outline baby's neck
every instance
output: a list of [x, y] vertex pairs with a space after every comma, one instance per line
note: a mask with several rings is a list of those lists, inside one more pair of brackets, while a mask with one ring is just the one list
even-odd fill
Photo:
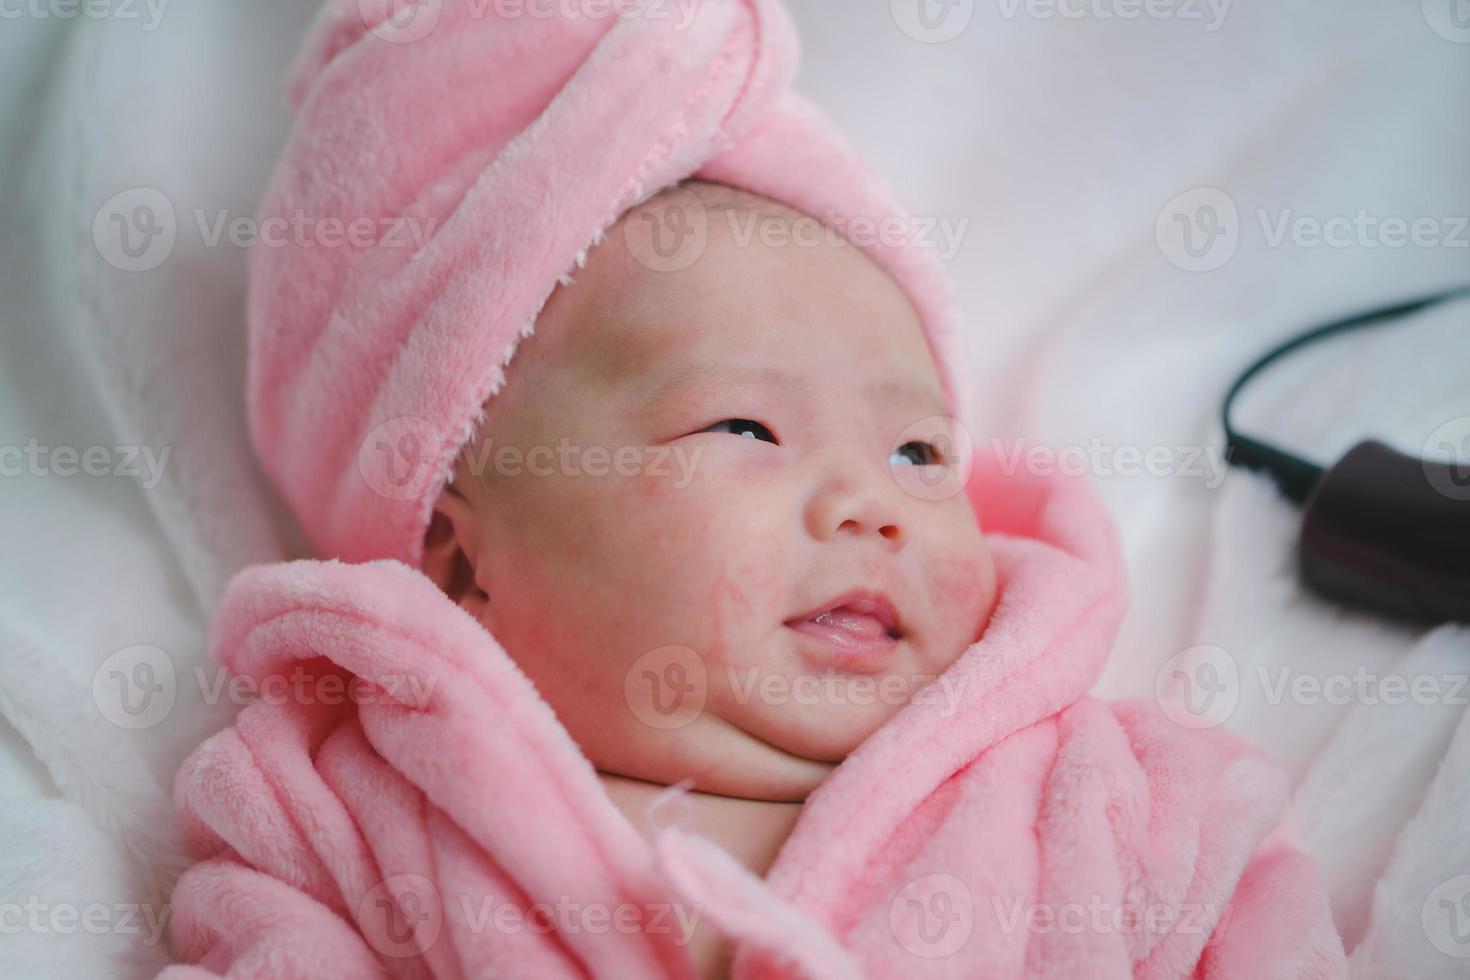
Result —
[[[686, 829], [696, 832], [723, 846], [733, 857], [758, 876], [764, 877], [794, 825], [804, 803], [799, 802], [774, 802], [723, 796], [692, 790], [682, 798], [687, 804], [671, 800], [673, 812], [688, 814], [684, 819], [672, 818]], [[669, 790], [666, 786], [606, 773], [598, 773], [612, 803], [645, 838], [651, 840], [655, 829], [646, 816], [648, 807], [659, 794]], [[671, 822], [666, 815], [661, 822]]]
[[[756, 876], [764, 878], [795, 824], [805, 803], [760, 801], [718, 795], [692, 790], [675, 803], [676, 812], [685, 816], [676, 823], [716, 842]], [[647, 818], [648, 807], [668, 786], [601, 772], [597, 773], [613, 805], [650, 842], [656, 826]], [[692, 936], [684, 938], [697, 977], [703, 980], [722, 980], [730, 975], [733, 953], [732, 945], [700, 916]]]

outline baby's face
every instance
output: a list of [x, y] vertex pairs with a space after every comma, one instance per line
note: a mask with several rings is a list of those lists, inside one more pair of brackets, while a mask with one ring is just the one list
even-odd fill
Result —
[[491, 400], [485, 426], [462, 456], [454, 484], [438, 502], [424, 569], [501, 642], [599, 770], [663, 784], [691, 776], [701, 790], [755, 799], [800, 800], [838, 763], [981, 635], [995, 603], [994, 566], [965, 493], [928, 493], [940, 461], [930, 441], [946, 448], [945, 403], [917, 316], [894, 281], [856, 247], [804, 238], [801, 246], [741, 233], [751, 222], [790, 222], [793, 216], [771, 203], [692, 183], [707, 208], [709, 239], [697, 262], [673, 272], [647, 267], [623, 230], [628, 222], [667, 219], [668, 193], [625, 215], [570, 285], [558, 289], [516, 354], [505, 389]]

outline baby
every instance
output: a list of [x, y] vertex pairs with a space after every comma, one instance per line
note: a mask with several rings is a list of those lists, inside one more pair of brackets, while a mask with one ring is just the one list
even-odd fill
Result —
[[[627, 213], [569, 286], [558, 289], [515, 355], [510, 384], [489, 403], [489, 415], [435, 508], [423, 569], [513, 656], [597, 769], [612, 799], [637, 827], [658, 790], [690, 778], [698, 827], [758, 874], [764, 875], [809, 793], [926, 682], [938, 677], [979, 636], [995, 602], [995, 570], [971, 504], [962, 494], [931, 501], [916, 481], [957, 463], [939, 378], [916, 313], [895, 282], [857, 247], [826, 240], [800, 247], [787, 232], [739, 236], [743, 221], [780, 222], [788, 232], [804, 217], [781, 205], [726, 187], [694, 180]], [[501, 474], [491, 462], [505, 446], [524, 453], [564, 441], [583, 447], [672, 446], [696, 462], [687, 487], [669, 473], [595, 477], [569, 469]], [[673, 646], [697, 652], [705, 677], [702, 710], [677, 728], [650, 727], [628, 704], [625, 683], [645, 654]], [[705, 216], [709, 236], [697, 261], [680, 271], [649, 268], [630, 247], [630, 227], [673, 225], [666, 211], [693, 205]], [[892, 678], [887, 697], [859, 698], [844, 681]], [[807, 698], [758, 696], [762, 687], [790, 693], [826, 675]]]
[[[762, 235], [740, 244], [731, 227], [743, 212], [786, 223], [801, 216], [741, 192], [694, 181], [686, 186], [710, 213], [708, 243], [698, 261], [680, 272], [649, 269], [630, 252], [622, 227], [681, 205], [664, 193], [624, 217], [570, 286], [557, 291], [515, 356], [511, 383], [489, 403], [489, 416], [435, 509], [423, 569], [515, 658], [601, 773], [655, 786], [692, 778], [698, 791], [749, 800], [798, 803], [898, 708], [899, 700], [800, 704], [746, 696], [739, 680], [749, 670], [787, 682], [815, 673], [936, 678], [978, 637], [995, 599], [995, 572], [973, 509], [963, 494], [932, 501], [906, 488], [925, 472], [953, 465], [944, 398], [917, 316], [893, 280], [855, 246], [772, 247]], [[698, 652], [709, 677], [702, 711], [686, 725], [665, 731], [643, 724], [626, 704], [624, 679], [643, 655], [673, 644]], [[694, 462], [692, 481], [680, 487], [676, 471], [595, 477], [562, 466], [542, 475], [497, 473], [484, 444], [526, 451], [566, 440], [576, 447], [672, 447]], [[925, 419], [936, 420], [924, 439], [909, 431]]]
[[686, 29], [658, 22], [651, 7], [625, 3], [607, 17], [529, 17], [467, 1], [409, 7], [331, 0], [312, 28], [292, 76], [298, 122], [262, 207], [262, 219], [301, 210], [431, 228], [424, 248], [258, 249], [251, 256], [249, 422], [256, 451], [322, 559], [246, 569], [230, 585], [211, 621], [212, 655], [249, 682], [306, 674], [296, 701], [255, 701], [184, 763], [175, 794], [195, 864], [174, 890], [172, 977], [1340, 977], [1344, 957], [1313, 867], [1280, 833], [1286, 783], [1258, 752], [1220, 732], [1184, 732], [1154, 706], [1088, 699], [1124, 611], [1123, 563], [1113, 528], [1084, 480], [1008, 471], [970, 446], [944, 283], [933, 257], [912, 241], [837, 235], [847, 217], [903, 222], [897, 204], [818, 113], [790, 90], [796, 46], [789, 18], [773, 0], [703, 0]]

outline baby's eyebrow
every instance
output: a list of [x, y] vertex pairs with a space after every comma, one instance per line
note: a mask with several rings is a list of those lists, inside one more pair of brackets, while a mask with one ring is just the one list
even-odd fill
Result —
[[[686, 386], [732, 383], [806, 393], [810, 386], [799, 373], [775, 365], [744, 365], [713, 362], [702, 362], [688, 365], [652, 391], [651, 398], [655, 400]], [[897, 401], [906, 400], [943, 406], [943, 399], [932, 384], [917, 380], [887, 378], [868, 382], [865, 388], [867, 394]]]
[[884, 379], [870, 383], [867, 387], [869, 394], [886, 395], [897, 400], [908, 399], [918, 402], [932, 403], [943, 407], [944, 401], [938, 390], [931, 384], [919, 381], [909, 380]]
[[771, 365], [742, 365], [713, 362], [703, 362], [687, 365], [667, 381], [657, 386], [651, 396], [656, 399], [680, 388], [692, 385], [707, 385], [715, 383], [733, 383], [771, 388], [799, 389], [802, 381], [797, 374], [786, 369]]

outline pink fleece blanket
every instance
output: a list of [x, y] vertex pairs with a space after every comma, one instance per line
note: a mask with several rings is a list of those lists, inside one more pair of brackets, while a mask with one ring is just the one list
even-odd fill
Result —
[[1001, 596], [988, 630], [938, 681], [865, 742], [812, 795], [765, 880], [752, 875], [713, 843], [668, 822], [649, 844], [611, 803], [590, 764], [497, 642], [419, 573], [397, 562], [302, 562], [246, 569], [232, 583], [215, 617], [212, 644], [217, 659], [261, 695], [188, 759], [175, 791], [197, 858], [173, 894], [172, 941], [181, 960], [165, 977], [692, 977], [684, 940], [692, 915], [711, 923], [735, 944], [734, 977], [1342, 977], [1346, 965], [1314, 867], [1279, 834], [1287, 786], [1261, 754], [1220, 731], [1185, 731], [1149, 703], [1106, 704], [1087, 697], [1124, 610], [1125, 590], [1116, 535], [1086, 482], [1001, 474], [982, 459], [968, 485], [999, 567]]

